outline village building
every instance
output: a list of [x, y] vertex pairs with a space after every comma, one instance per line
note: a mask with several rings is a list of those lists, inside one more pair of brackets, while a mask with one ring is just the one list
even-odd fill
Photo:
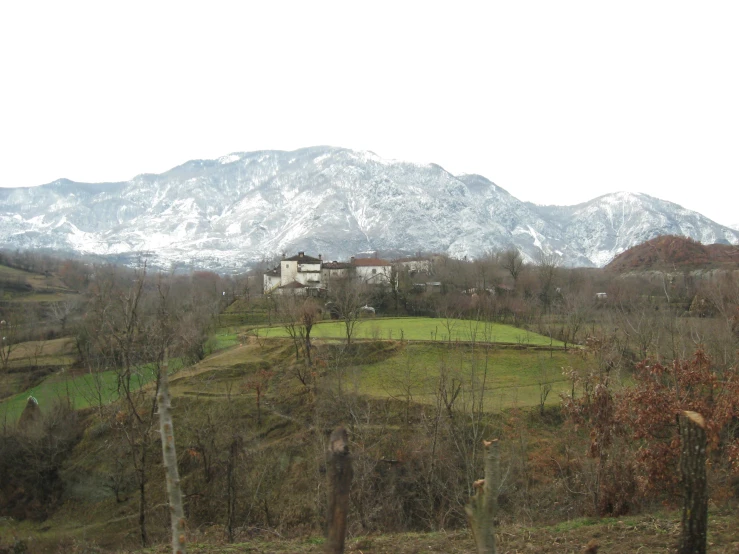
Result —
[[339, 279], [350, 277], [356, 278], [364, 283], [372, 285], [388, 285], [392, 277], [392, 264], [385, 260], [377, 258], [356, 258], [352, 257], [350, 262], [323, 262], [321, 254], [318, 258], [310, 257], [301, 251], [297, 255], [281, 260], [280, 265], [264, 273], [263, 282], [263, 289], [265, 294], [283, 294], [287, 293], [314, 296], [321, 296], [331, 287], [331, 283]]
[[264, 292], [281, 294], [285, 292], [307, 295], [318, 295], [321, 288], [321, 272], [322, 260], [320, 255], [316, 258], [307, 255], [301, 251], [297, 255], [281, 260], [280, 265], [264, 274]]
[[394, 264], [399, 268], [397, 269], [407, 271], [410, 276], [413, 276], [417, 274], [426, 274], [428, 275], [432, 273], [432, 263], [431, 259], [423, 257], [411, 257], [407, 258], [402, 258], [394, 260]]
[[264, 293], [268, 293], [276, 289], [282, 285], [281, 280], [281, 276], [280, 265], [270, 270], [265, 272], [263, 278], [263, 289]]
[[353, 267], [351, 263], [332, 261], [323, 263], [321, 276], [323, 285], [329, 290], [331, 287], [331, 283], [337, 280], [346, 278], [352, 274]]
[[353, 267], [356, 277], [365, 283], [375, 285], [384, 285], [389, 284], [392, 278], [392, 264], [388, 261], [377, 258], [357, 258], [351, 257], [351, 266]]

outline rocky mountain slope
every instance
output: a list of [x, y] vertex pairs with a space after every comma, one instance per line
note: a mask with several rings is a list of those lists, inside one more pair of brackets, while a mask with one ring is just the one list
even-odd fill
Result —
[[478, 174], [454, 176], [435, 164], [422, 165], [383, 159], [372, 153], [329, 147], [312, 147], [291, 152], [275, 151], [236, 153], [214, 160], [193, 160], [160, 175], [142, 174], [126, 182], [90, 184], [60, 180], [39, 187], [0, 189], [0, 242], [9, 248], [48, 248], [122, 258], [149, 251], [158, 265], [174, 263], [224, 270], [237, 269], [280, 253], [301, 250], [337, 260], [362, 252], [378, 250], [384, 253], [443, 252], [453, 256], [476, 256], [488, 250], [517, 246], [528, 259], [535, 260], [541, 251], [560, 253], [567, 265], [602, 266], [619, 253], [636, 244], [662, 234], [685, 235], [704, 243], [739, 244], [739, 233], [674, 204], [641, 194], [614, 193], [577, 206], [539, 206], [521, 201]]

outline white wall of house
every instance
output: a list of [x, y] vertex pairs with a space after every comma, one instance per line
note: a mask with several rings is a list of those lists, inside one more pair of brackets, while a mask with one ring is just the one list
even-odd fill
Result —
[[281, 277], [276, 275], [272, 275], [264, 274], [264, 292], [267, 293], [271, 291], [277, 287], [281, 286]]
[[283, 286], [297, 280], [298, 268], [298, 263], [295, 261], [286, 261], [284, 259], [281, 263], [281, 285]]
[[422, 260], [402, 260], [398, 262], [397, 261], [398, 265], [409, 271], [414, 272], [422, 272], [429, 273], [431, 268], [431, 264], [430, 260]]
[[322, 263], [320, 259], [313, 258], [309, 256], [305, 256], [303, 252], [299, 252], [298, 255], [281, 261], [281, 285], [284, 286], [294, 282], [297, 282], [310, 287], [321, 287], [321, 271]]
[[320, 286], [321, 282], [321, 263], [314, 264], [302, 263], [297, 263], [297, 274], [294, 280], [308, 286]]
[[355, 268], [357, 277], [367, 284], [389, 284], [391, 277], [391, 266], [387, 265], [362, 265]]

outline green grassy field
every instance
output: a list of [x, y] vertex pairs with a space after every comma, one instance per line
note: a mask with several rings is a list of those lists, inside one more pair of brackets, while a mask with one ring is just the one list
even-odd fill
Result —
[[[119, 398], [118, 387], [118, 374], [113, 371], [108, 371], [79, 375], [68, 375], [62, 370], [47, 378], [38, 385], [10, 397], [0, 403], [0, 420], [15, 421], [19, 418], [27, 402], [28, 396], [34, 396], [41, 406], [51, 406], [56, 402], [61, 401], [70, 402], [73, 407], [78, 409], [94, 406], [105, 405]], [[146, 365], [137, 369], [132, 379], [132, 391], [140, 388], [153, 380], [155, 374], [153, 365]], [[181, 369], [183, 363], [178, 359], [171, 359], [170, 364], [170, 373]]]
[[441, 376], [446, 375], [448, 381], [454, 380], [463, 383], [460, 403], [471, 401], [468, 395], [472, 382], [479, 388], [484, 383], [486, 409], [496, 411], [512, 407], [530, 407], [539, 405], [542, 387], [548, 383], [552, 388], [546, 400], [547, 405], [560, 403], [559, 393], [569, 391], [571, 384], [563, 374], [563, 367], [579, 367], [584, 365], [583, 359], [571, 352], [488, 348], [463, 346], [449, 348], [447, 344], [410, 343], [389, 358], [369, 364], [360, 363], [350, 368], [344, 377], [348, 389], [375, 397], [410, 398], [413, 402], [430, 403], [435, 401]]
[[[542, 387], [547, 384], [552, 386], [545, 404], [552, 405], [559, 403], [559, 393], [569, 391], [571, 384], [563, 375], [563, 367], [584, 367], [585, 361], [574, 351], [564, 352], [559, 341], [552, 341], [553, 350], [525, 346], [546, 347], [550, 345], [549, 338], [510, 326], [470, 321], [423, 318], [362, 319], [357, 326], [355, 337], [369, 341], [367, 349], [360, 349], [349, 359], [342, 360], [346, 367], [339, 372], [324, 365], [327, 380], [343, 380], [340, 385], [344, 390], [377, 398], [401, 398], [423, 403], [434, 402], [441, 373], [466, 382], [465, 389], [472, 378], [479, 382], [485, 377], [485, 407], [491, 410], [539, 405]], [[271, 367], [278, 369], [295, 360], [290, 341], [267, 340], [264, 345], [236, 348], [208, 358], [199, 364], [200, 372], [191, 388], [183, 379], [178, 386], [193, 393], [199, 389], [211, 394], [224, 394], [257, 367]], [[314, 327], [312, 335], [315, 339], [326, 339], [327, 348], [344, 338], [344, 323], [340, 321], [320, 323]], [[238, 333], [230, 328], [221, 330], [211, 341], [214, 351], [239, 344]], [[284, 327], [264, 327], [255, 332], [259, 338], [280, 339], [289, 337]], [[494, 343], [517, 344], [523, 348], [495, 348]], [[273, 356], [278, 344], [282, 344], [279, 357]], [[317, 363], [331, 363], [320, 361], [321, 350], [319, 346]], [[395, 339], [391, 342], [371, 342]], [[450, 328], [452, 340], [447, 339]]]
[[[358, 323], [355, 337], [363, 339], [402, 339], [412, 341], [392, 350], [393, 354], [376, 362], [372, 358], [351, 360], [342, 377], [348, 390], [375, 397], [401, 397], [424, 403], [433, 401], [442, 371], [467, 382], [473, 374], [478, 381], [486, 373], [486, 406], [490, 409], [501, 409], [513, 406], [534, 406], [538, 404], [542, 385], [548, 382], [553, 388], [546, 403], [558, 403], [558, 393], [566, 391], [570, 384], [562, 375], [562, 367], [583, 363], [578, 356], [560, 350], [482, 348], [482, 344], [501, 342], [533, 346], [549, 346], [549, 338], [505, 325], [456, 320], [422, 318], [365, 319]], [[69, 398], [75, 407], [82, 408], [108, 403], [117, 399], [117, 375], [112, 371], [91, 375], [68, 375], [58, 370], [40, 383], [8, 398], [0, 404], [0, 417], [15, 421], [19, 416], [31, 394], [43, 405], [49, 405], [58, 400]], [[222, 354], [211, 355], [198, 366], [208, 369], [209, 382], [217, 383], [219, 391], [229, 389], [231, 381], [238, 385], [252, 368], [284, 365], [284, 359], [270, 359], [269, 349], [237, 348]], [[67, 365], [72, 344], [67, 338], [42, 344], [41, 355], [49, 365]], [[211, 354], [239, 345], [239, 335], [232, 329], [223, 329], [209, 340], [206, 351]], [[344, 331], [343, 322], [324, 322], [314, 328], [313, 336], [318, 339], [342, 339]], [[259, 329], [259, 337], [280, 338], [288, 335], [282, 326]], [[25, 343], [13, 355], [17, 364], [34, 350], [34, 343]], [[152, 373], [144, 368], [137, 378], [137, 387], [151, 381]], [[477, 347], [469, 348], [473, 338]], [[197, 387], [203, 386], [199, 378]]]
[[[10, 421], [16, 421], [24, 409], [29, 396], [34, 396], [42, 407], [48, 407], [59, 401], [69, 401], [76, 409], [100, 405], [104, 405], [118, 398], [117, 381], [117, 374], [111, 370], [105, 372], [68, 377], [62, 372], [51, 376], [38, 385], [11, 397], [0, 404], [0, 419]], [[133, 388], [136, 389], [152, 380], [154, 373], [150, 370], [144, 369], [133, 377]]]
[[[494, 323], [469, 320], [435, 318], [374, 318], [360, 320], [357, 324], [353, 336], [358, 339], [393, 340], [417, 340], [451, 342], [461, 341], [466, 342], [505, 343], [536, 346], [562, 346], [561, 342], [512, 326]], [[341, 320], [317, 324], [312, 331], [312, 338], [345, 338], [345, 325]], [[282, 326], [258, 328], [259, 337], [289, 337], [288, 333]]]
[[[539, 405], [542, 388], [548, 384], [552, 388], [544, 404], [553, 406], [560, 402], [559, 393], [569, 392], [572, 383], [563, 375], [563, 367], [585, 368], [587, 363], [576, 351], [506, 348], [479, 345], [418, 342], [414, 343], [366, 342], [356, 344], [351, 353], [342, 359], [338, 366], [334, 356], [341, 346], [330, 342], [316, 348], [313, 361], [325, 387], [375, 398], [392, 398], [426, 404], [435, 402], [440, 375], [464, 384], [458, 407], [470, 400], [468, 392], [474, 379], [476, 388], [485, 380], [485, 408], [496, 411], [513, 407], [534, 407]], [[295, 361], [294, 349], [290, 341], [275, 338], [221, 351], [179, 374], [172, 382], [173, 394], [229, 395], [237, 392], [258, 369], [271, 369], [274, 373], [270, 394], [298, 394], [302, 389], [290, 367]]]

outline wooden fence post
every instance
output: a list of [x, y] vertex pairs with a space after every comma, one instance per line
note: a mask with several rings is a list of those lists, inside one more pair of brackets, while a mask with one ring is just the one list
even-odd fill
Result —
[[681, 440], [681, 449], [680, 466], [684, 498], [680, 544], [678, 550], [678, 554], [705, 554], [707, 541], [707, 507], [708, 499], [706, 479], [706, 436], [704, 419], [700, 414], [690, 411], [683, 411], [679, 418], [679, 424]]
[[493, 519], [497, 511], [498, 506], [497, 502], [500, 477], [500, 456], [498, 439], [491, 441], [483, 441], [485, 453], [485, 462], [484, 479], [476, 481], [473, 486], [476, 493], [470, 498], [465, 509], [475, 542], [478, 554], [496, 554], [495, 532]]
[[348, 435], [345, 427], [338, 427], [331, 433], [327, 458], [327, 470], [329, 482], [328, 517], [328, 534], [325, 549], [326, 554], [340, 554], [344, 552], [344, 548], [351, 482], [353, 477], [352, 461], [349, 454]]
[[176, 454], [168, 384], [168, 353], [165, 349], [163, 366], [160, 375], [158, 403], [161, 436], [163, 455], [163, 460], [166, 472], [166, 483], [170, 508], [172, 536], [172, 554], [186, 554], [186, 539], [184, 533], [185, 524], [181, 489]]

